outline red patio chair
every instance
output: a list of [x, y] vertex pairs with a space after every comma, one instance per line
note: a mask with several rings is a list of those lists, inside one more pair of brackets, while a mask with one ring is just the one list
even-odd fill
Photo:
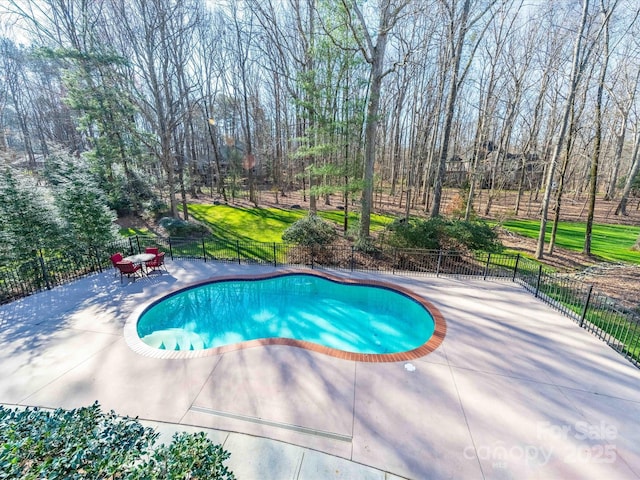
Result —
[[115, 270], [115, 276], [117, 276], [119, 270], [118, 269], [116, 266], [116, 263], [121, 261], [123, 260], [123, 256], [122, 253], [118, 252], [114, 254], [110, 257]]
[[145, 249], [145, 253], [148, 253], [156, 255], [159, 253], [159, 248], [157, 247], [146, 247]]
[[156, 271], [161, 274], [162, 274], [161, 268], [168, 272], [164, 263], [165, 252], [159, 252], [153, 260], [146, 262], [147, 274], [152, 273], [150, 272]]
[[120, 272], [121, 284], [125, 275], [129, 278], [133, 278], [133, 282], [135, 282], [136, 277], [142, 278], [141, 265], [126, 261], [121, 261], [116, 263], [116, 267]]

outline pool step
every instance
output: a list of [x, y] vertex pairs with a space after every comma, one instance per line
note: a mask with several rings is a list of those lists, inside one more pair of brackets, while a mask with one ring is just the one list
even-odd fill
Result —
[[189, 332], [179, 328], [168, 329], [157, 331], [142, 338], [142, 341], [151, 347], [163, 350], [199, 350], [204, 349], [204, 343], [200, 335], [194, 332]]

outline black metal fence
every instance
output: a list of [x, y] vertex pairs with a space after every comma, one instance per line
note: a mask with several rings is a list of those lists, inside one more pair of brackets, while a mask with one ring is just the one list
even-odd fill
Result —
[[329, 268], [348, 271], [384, 272], [398, 274], [492, 278], [500, 278], [517, 282], [534, 295], [573, 319], [576, 323], [601, 339], [634, 364], [640, 367], [640, 316], [637, 310], [627, 308], [581, 281], [551, 272], [539, 263], [520, 255], [421, 250], [415, 249], [377, 249], [367, 252], [361, 252], [352, 247], [307, 247], [278, 243], [268, 243], [234, 240], [222, 240], [212, 237], [196, 238], [166, 238], [146, 236], [133, 236], [115, 243], [106, 248], [46, 256], [41, 253], [31, 260], [15, 265], [0, 267], [0, 304], [4, 303], [81, 278], [93, 272], [99, 272], [112, 267], [110, 256], [117, 251], [127, 255], [143, 252], [146, 247], [159, 247], [172, 260], [190, 260], [294, 266]]

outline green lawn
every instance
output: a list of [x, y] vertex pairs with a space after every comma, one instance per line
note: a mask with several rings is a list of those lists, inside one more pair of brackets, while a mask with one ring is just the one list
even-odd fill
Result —
[[[286, 228], [307, 214], [307, 210], [287, 210], [275, 208], [245, 208], [222, 205], [189, 204], [188, 209], [193, 218], [208, 225], [215, 236], [224, 239], [234, 239], [263, 242], [282, 242], [282, 234]], [[371, 230], [374, 231], [382, 229], [393, 220], [393, 217], [371, 214]], [[344, 213], [340, 211], [321, 211], [317, 214], [327, 220], [332, 221], [339, 225], [343, 224]], [[349, 213], [349, 224], [355, 226], [358, 218], [356, 213]]]
[[120, 235], [127, 237], [138, 235], [145, 236], [145, 235], [149, 235], [149, 231], [146, 227], [141, 229], [128, 227], [129, 228], [120, 228], [119, 231]]
[[[606, 261], [619, 262], [626, 262], [640, 264], [640, 252], [631, 250], [640, 233], [640, 227], [617, 225], [594, 224], [592, 235], [592, 254]], [[586, 223], [560, 222], [556, 237], [556, 246], [579, 252], [583, 251]], [[508, 220], [502, 224], [505, 229], [527, 237], [537, 239], [539, 234], [540, 222], [535, 220]], [[546, 231], [545, 242], [549, 243], [552, 223], [548, 223]]]

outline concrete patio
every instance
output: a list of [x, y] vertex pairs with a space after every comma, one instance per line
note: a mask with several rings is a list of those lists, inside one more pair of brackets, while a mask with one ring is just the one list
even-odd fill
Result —
[[161, 430], [204, 428], [232, 454], [228, 464], [239, 480], [266, 479], [501, 479], [640, 478], [640, 371], [604, 344], [512, 282], [387, 275], [350, 274], [354, 277], [374, 278], [406, 287], [433, 303], [444, 315], [448, 329], [444, 342], [435, 352], [411, 362], [415, 370], [403, 363], [358, 363], [286, 346], [259, 347], [192, 359], [156, 359], [135, 354], [124, 341], [123, 328], [130, 314], [143, 303], [189, 283], [217, 275], [264, 273], [275, 269], [266, 267], [181, 261], [167, 263], [169, 273], [122, 284], [111, 270], [0, 307], [0, 404], [72, 408], [99, 402], [104, 409], [150, 421]]

